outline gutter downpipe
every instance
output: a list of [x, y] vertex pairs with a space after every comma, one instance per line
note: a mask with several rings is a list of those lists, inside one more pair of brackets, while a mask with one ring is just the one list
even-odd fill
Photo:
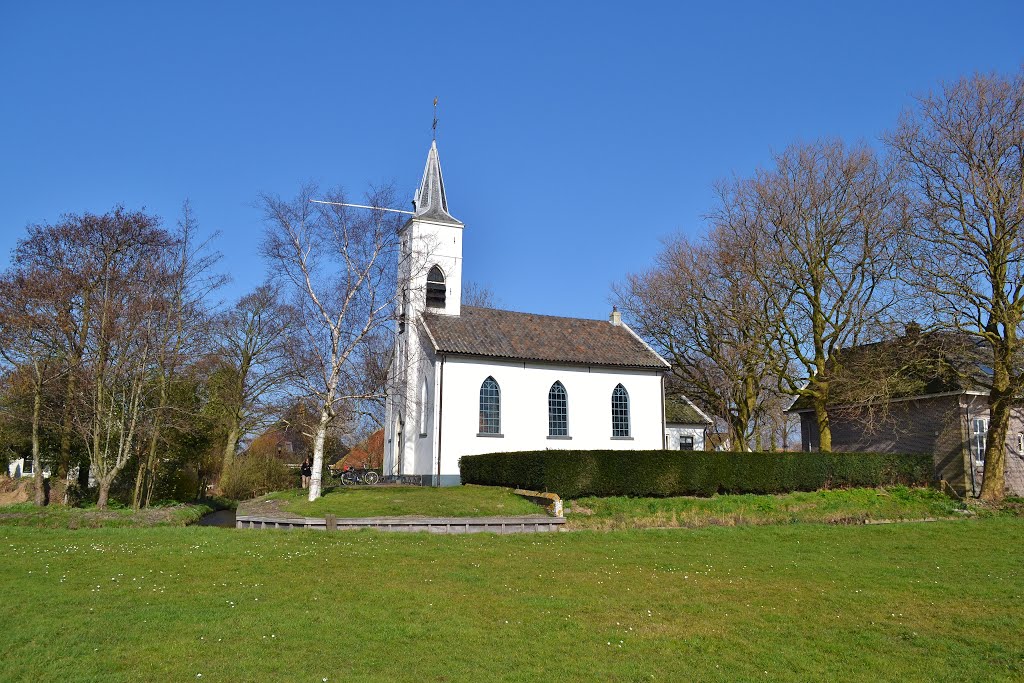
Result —
[[665, 374], [662, 372], [660, 379], [661, 392], [662, 396], [661, 407], [661, 432], [663, 445], [662, 450], [667, 450], [668, 446], [668, 436], [666, 432], [666, 420], [665, 397]]
[[438, 422], [437, 429], [438, 435], [437, 458], [437, 486], [440, 487], [441, 483], [442, 427], [443, 429], [443, 391], [444, 371], [446, 355], [441, 355], [441, 361], [440, 378], [438, 392]]

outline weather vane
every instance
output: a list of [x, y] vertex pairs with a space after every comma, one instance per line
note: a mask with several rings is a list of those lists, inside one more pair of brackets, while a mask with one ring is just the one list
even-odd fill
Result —
[[438, 97], [435, 96], [433, 101], [434, 113], [432, 125], [433, 139], [436, 143], [436, 133], [438, 121], [437, 114]]

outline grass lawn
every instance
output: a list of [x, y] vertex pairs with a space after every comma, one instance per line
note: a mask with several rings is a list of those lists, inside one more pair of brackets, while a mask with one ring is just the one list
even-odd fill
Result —
[[70, 529], [110, 527], [183, 526], [194, 523], [214, 508], [200, 504], [184, 504], [145, 509], [137, 512], [130, 509], [116, 509], [98, 510], [94, 507], [77, 508], [54, 505], [38, 507], [29, 502], [0, 507], [0, 526], [23, 526]]
[[315, 502], [306, 501], [307, 492], [299, 489], [269, 494], [265, 499], [282, 501], [281, 507], [284, 511], [307, 517], [324, 517], [327, 513], [340, 517], [363, 517], [412, 515], [434, 517], [461, 517], [545, 514], [544, 509], [504, 488], [466, 485], [455, 487], [338, 487], [331, 489]]
[[724, 495], [707, 498], [682, 497], [666, 498], [587, 497], [567, 503], [567, 525], [571, 528], [612, 529], [674, 527], [694, 528], [712, 525], [777, 524], [804, 522], [843, 524], [890, 520], [949, 519], [965, 517], [966, 506], [933, 489], [894, 487], [889, 489], [846, 489], [811, 492], [798, 492], [781, 495]]
[[505, 536], [249, 531], [203, 528], [63, 530], [0, 528], [0, 581], [8, 598], [0, 602], [2, 678], [7, 681], [196, 681], [355, 681], [811, 681], [1020, 681], [1024, 676], [1024, 519], [995, 517], [947, 522], [871, 526], [783, 525]]

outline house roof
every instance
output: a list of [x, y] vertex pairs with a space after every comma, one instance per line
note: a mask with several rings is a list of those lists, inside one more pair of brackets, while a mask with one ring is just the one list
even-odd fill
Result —
[[[985, 347], [966, 335], [944, 332], [914, 332], [895, 339], [861, 345], [840, 351], [827, 363], [827, 370], [831, 373], [829, 405], [855, 405], [881, 401], [971, 391], [987, 392], [992, 373]], [[801, 412], [813, 410], [811, 398], [801, 395], [786, 412]]]
[[696, 408], [688, 399], [682, 397], [680, 398], [666, 398], [665, 402], [666, 420], [666, 424], [712, 424], [713, 422]]
[[462, 226], [463, 224], [449, 214], [444, 183], [440, 165], [436, 141], [433, 141], [429, 151], [421, 183], [415, 194], [414, 203], [414, 219], [420, 219]]
[[616, 325], [607, 321], [549, 316], [462, 305], [460, 316], [425, 313], [422, 319], [436, 352], [521, 360], [528, 360], [574, 364], [666, 369], [669, 365], [624, 324]]
[[378, 467], [383, 460], [384, 446], [384, 429], [378, 429], [363, 441], [352, 448], [347, 455], [336, 462], [331, 468], [340, 470], [345, 466], [361, 466]]

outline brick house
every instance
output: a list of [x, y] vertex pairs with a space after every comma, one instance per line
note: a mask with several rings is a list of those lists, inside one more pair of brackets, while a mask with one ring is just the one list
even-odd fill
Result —
[[[946, 480], [960, 495], [980, 493], [984, 470], [984, 455], [989, 418], [988, 393], [984, 386], [992, 371], [984, 362], [985, 354], [968, 341], [949, 335], [911, 333], [896, 341], [861, 346], [843, 352], [843, 361], [853, 361], [832, 383], [831, 394], [838, 398], [829, 408], [833, 451], [933, 453], [936, 479]], [[1009, 495], [1024, 495], [1024, 408], [1013, 408], [1006, 440], [1005, 482]], [[817, 451], [819, 444], [818, 426], [810, 402], [801, 397], [788, 410], [800, 417], [802, 451]], [[856, 386], [884, 386], [883, 397], [859, 395]], [[883, 383], [870, 383], [871, 376], [888, 379]]]

